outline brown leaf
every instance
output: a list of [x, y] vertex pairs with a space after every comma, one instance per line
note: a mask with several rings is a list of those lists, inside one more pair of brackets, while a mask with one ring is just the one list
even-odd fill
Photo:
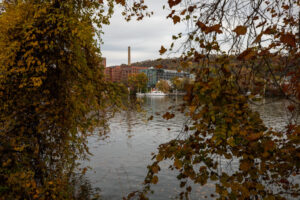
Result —
[[157, 165], [153, 165], [155, 166], [151, 166], [153, 167], [151, 168], [153, 173], [158, 173], [159, 169], [159, 166]]
[[263, 35], [263, 33], [260, 33], [253, 42], [253, 43], [257, 43], [260, 42]]
[[213, 32], [222, 33], [221, 29], [220, 31], [221, 25], [219, 24], [215, 24], [217, 25], [214, 25], [210, 27], [209, 28], [209, 32]]
[[163, 116], [164, 119], [168, 120], [174, 118], [175, 116], [172, 112], [172, 114], [168, 112], [166, 112]]
[[156, 157], [156, 160], [159, 162], [163, 160], [163, 156], [160, 154], [159, 153]]
[[245, 35], [247, 32], [247, 27], [245, 26], [238, 26], [233, 30], [238, 36], [241, 35]]
[[158, 177], [157, 176], [153, 176], [152, 180], [151, 178], [151, 183], [156, 184], [157, 184], [158, 180]]
[[166, 49], [165, 49], [162, 45], [161, 48], [159, 51], [161, 55], [163, 54], [168, 50]]
[[180, 22], [180, 17], [176, 15], [174, 15], [172, 19], [173, 19], [173, 23], [175, 24]]
[[242, 161], [240, 164], [240, 169], [243, 171], [248, 171], [251, 167], [250, 163], [246, 161]]
[[153, 116], [150, 116], [148, 119], [148, 121], [153, 120]]
[[256, 50], [255, 52], [253, 48], [249, 48], [247, 49], [243, 52], [237, 57], [239, 61], [240, 60], [248, 60], [252, 58], [256, 55]]
[[125, 6], [125, 0], [116, 0], [117, 5], [118, 4], [122, 4], [120, 5]]
[[280, 38], [280, 41], [283, 43], [287, 43], [285, 44], [289, 45], [293, 47], [296, 47], [296, 42], [295, 35], [293, 35], [289, 33], [287, 34], [282, 34]]
[[199, 20], [196, 24], [200, 29], [201, 27], [201, 30], [205, 32], [207, 28], [207, 26], [203, 23], [200, 21]]
[[168, 0], [169, 7], [172, 8], [174, 6], [178, 5], [181, 1], [182, 0]]

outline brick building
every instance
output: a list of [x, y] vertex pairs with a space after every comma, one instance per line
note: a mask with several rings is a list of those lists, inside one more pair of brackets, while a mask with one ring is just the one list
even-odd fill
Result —
[[[108, 80], [114, 82], [118, 82], [127, 83], [128, 79], [129, 76], [131, 75], [140, 73], [141, 70], [144, 70], [148, 68], [146, 67], [131, 66], [131, 49], [132, 48], [128, 47], [128, 65], [114, 66], [110, 67], [106, 67], [105, 70], [106, 80]], [[104, 61], [106, 62], [106, 60]], [[104, 64], [106, 65], [106, 63]]]
[[114, 66], [105, 68], [105, 71], [106, 79], [113, 82], [120, 82], [127, 83], [129, 75], [136, 74], [140, 73], [141, 70], [147, 69], [147, 67], [130, 66], [126, 65], [121, 65], [123, 66]]

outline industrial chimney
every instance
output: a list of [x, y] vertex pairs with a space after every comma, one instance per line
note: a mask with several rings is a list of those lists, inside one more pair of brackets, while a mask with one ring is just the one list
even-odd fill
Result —
[[131, 64], [131, 50], [129, 45], [128, 50], [128, 66], [132, 65]]

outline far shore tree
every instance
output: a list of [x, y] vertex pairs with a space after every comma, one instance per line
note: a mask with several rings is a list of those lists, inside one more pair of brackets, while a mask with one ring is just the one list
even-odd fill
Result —
[[134, 93], [139, 92], [145, 92], [147, 88], [148, 79], [146, 74], [144, 73], [140, 73], [136, 74], [133, 74], [128, 77], [128, 84], [133, 91]]
[[165, 93], [169, 93], [171, 89], [170, 85], [169, 85], [168, 81], [161, 79], [163, 80], [159, 80], [156, 85], [155, 87], [160, 91], [164, 92]]

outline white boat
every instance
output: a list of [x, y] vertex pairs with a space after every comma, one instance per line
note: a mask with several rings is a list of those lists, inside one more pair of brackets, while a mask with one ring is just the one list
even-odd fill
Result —
[[152, 91], [148, 93], [146, 93], [146, 96], [166, 96], [167, 94], [163, 92], [155, 90], [153, 91]]
[[136, 95], [137, 97], [141, 97], [145, 96], [145, 93], [137, 92]]

